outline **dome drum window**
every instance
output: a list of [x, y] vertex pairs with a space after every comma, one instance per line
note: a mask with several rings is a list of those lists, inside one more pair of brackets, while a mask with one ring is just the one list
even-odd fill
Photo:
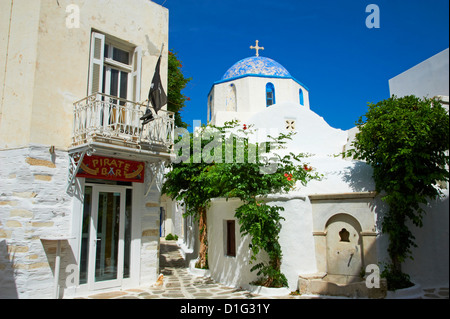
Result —
[[267, 83], [266, 88], [266, 106], [268, 107], [276, 103], [275, 98], [275, 88], [273, 84], [271, 83]]

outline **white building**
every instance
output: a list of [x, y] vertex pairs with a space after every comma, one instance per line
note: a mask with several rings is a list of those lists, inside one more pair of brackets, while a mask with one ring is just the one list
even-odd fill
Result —
[[[423, 228], [418, 228], [411, 224], [410, 225], [419, 247], [411, 249], [415, 260], [407, 260], [404, 265], [404, 271], [410, 275], [413, 281], [420, 284], [424, 287], [448, 286], [449, 280], [449, 196], [448, 183], [440, 183], [445, 196], [440, 200], [430, 202], [427, 208], [427, 213], [424, 217], [423, 222]], [[443, 107], [449, 110], [449, 49], [447, 48], [424, 61], [389, 80], [390, 94], [400, 97], [411, 95], [430, 98], [437, 97], [441, 99]]]
[[[244, 59], [233, 65], [220, 80], [214, 83], [208, 95], [208, 121], [219, 126], [228, 121], [236, 119], [263, 132], [272, 134], [292, 132], [297, 133], [287, 145], [287, 152], [312, 154], [306, 161], [318, 172], [324, 175], [323, 180], [310, 182], [306, 187], [299, 186], [288, 194], [273, 194], [266, 199], [267, 203], [284, 207], [282, 227], [280, 238], [283, 254], [281, 270], [287, 277], [290, 291], [299, 290], [304, 293], [381, 297], [385, 295], [385, 281], [380, 290], [367, 290], [360, 274], [370, 265], [388, 261], [386, 236], [381, 234], [380, 221], [387, 208], [374, 191], [375, 187], [372, 177], [372, 168], [364, 162], [336, 156], [349, 147], [356, 133], [356, 128], [344, 131], [330, 127], [324, 119], [311, 110], [308, 88], [293, 77], [283, 66], [269, 58], [257, 56]], [[249, 283], [257, 279], [256, 272], [251, 272], [249, 244], [249, 238], [240, 236], [239, 225], [234, 215], [241, 202], [237, 199], [218, 199], [213, 200], [207, 214], [208, 230], [208, 272], [213, 279], [231, 286], [250, 288]], [[422, 248], [417, 257], [421, 265], [407, 261], [405, 269], [413, 281], [423, 287], [448, 286], [448, 191], [444, 186], [445, 200], [430, 204], [431, 222], [418, 232], [418, 243]], [[179, 242], [192, 253], [199, 244], [190, 242]], [[446, 68], [441, 65], [444, 57], [432, 75], [448, 71], [448, 58]], [[445, 91], [431, 94], [449, 95]], [[438, 255], [444, 250], [443, 259]]]
[[414, 95], [420, 97], [427, 97], [431, 98], [437, 96], [449, 97], [449, 47], [415, 66], [409, 69], [389, 80], [390, 94], [400, 97], [410, 95]]
[[[334, 294], [369, 295], [361, 285], [361, 271], [366, 265], [379, 263], [380, 257], [375, 239], [379, 231], [376, 224], [378, 213], [383, 209], [374, 191], [375, 187], [371, 178], [371, 167], [362, 162], [343, 159], [335, 156], [343, 151], [349, 137], [349, 132], [330, 127], [325, 120], [310, 109], [308, 88], [292, 76], [285, 68], [275, 61], [266, 57], [255, 56], [239, 61], [228, 70], [220, 81], [215, 82], [208, 95], [208, 119], [216, 125], [235, 119], [267, 134], [287, 133], [292, 131], [297, 133], [287, 145], [287, 152], [312, 154], [306, 161], [324, 176], [324, 180], [311, 182], [304, 188], [299, 186], [288, 194], [273, 194], [266, 199], [268, 203], [284, 207], [282, 227], [280, 238], [283, 254], [281, 269], [288, 279], [290, 292], [301, 288], [303, 292], [319, 293], [317, 284], [322, 286], [321, 293]], [[208, 253], [209, 273], [213, 279], [231, 286], [249, 287], [249, 283], [257, 279], [256, 272], [251, 272], [249, 244], [249, 238], [240, 236], [239, 225], [234, 215], [241, 202], [237, 199], [219, 199], [213, 200], [207, 216], [208, 228]], [[354, 283], [351, 289], [331, 291], [333, 286]], [[348, 238], [341, 234], [349, 232]], [[230, 243], [236, 245], [230, 250]]]
[[29, 0], [0, 1], [0, 163], [0, 298], [49, 298], [90, 294], [99, 290], [152, 285], [159, 274], [159, 244], [161, 164], [169, 159], [173, 137], [173, 114], [161, 109], [153, 122], [142, 128], [139, 118], [145, 113], [145, 100], [163, 44], [160, 73], [163, 85], [167, 89], [168, 10], [148, 0], [110, 1]]

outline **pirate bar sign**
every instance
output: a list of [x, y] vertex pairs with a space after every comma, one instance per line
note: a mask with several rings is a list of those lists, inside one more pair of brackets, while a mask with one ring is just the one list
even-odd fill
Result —
[[77, 177], [80, 177], [118, 181], [135, 182], [142, 183], [144, 182], [145, 166], [144, 162], [139, 162], [121, 159], [96, 156], [85, 156], [82, 163], [81, 163]]

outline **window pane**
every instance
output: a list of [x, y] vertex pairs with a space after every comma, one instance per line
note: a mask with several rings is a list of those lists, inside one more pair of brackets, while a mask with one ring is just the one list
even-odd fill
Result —
[[122, 71], [120, 75], [120, 98], [127, 99], [128, 78], [128, 73]]
[[119, 236], [120, 214], [120, 193], [100, 192], [98, 200], [97, 242], [96, 260], [95, 269], [95, 282], [116, 279], [118, 274], [118, 256]]
[[275, 104], [275, 88], [273, 84], [271, 83], [267, 83], [266, 86], [266, 102], [267, 106], [269, 106]]
[[115, 69], [111, 69], [111, 75], [110, 86], [110, 90], [109, 94], [113, 96], [118, 96], [118, 87], [119, 75], [119, 71]]
[[109, 58], [109, 46], [107, 43], [105, 46], [104, 52], [104, 56], [105, 58]]
[[126, 64], [129, 64], [129, 53], [127, 52], [114, 47], [113, 50], [113, 60]]

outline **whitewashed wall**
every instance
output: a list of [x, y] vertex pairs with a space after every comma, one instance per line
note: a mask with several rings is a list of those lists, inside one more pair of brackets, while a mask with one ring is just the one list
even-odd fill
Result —
[[[224, 199], [214, 199], [207, 213], [208, 249], [208, 263], [211, 275], [213, 279], [226, 285], [234, 287], [239, 287], [245, 285], [257, 279], [256, 272], [250, 272], [252, 266], [260, 261], [250, 264], [251, 253], [249, 247], [249, 236], [241, 237], [239, 224], [234, 215], [236, 209], [242, 204], [240, 200], [234, 199], [227, 201]], [[236, 244], [236, 257], [231, 257], [226, 255], [226, 220], [236, 220], [235, 230]], [[260, 259], [266, 260], [267, 256], [263, 253]]]
[[[300, 107], [299, 100], [299, 89], [302, 88], [304, 95], [304, 108], [310, 109], [309, 94], [306, 88], [302, 86], [292, 79], [257, 77], [250, 76], [231, 81], [217, 84], [216, 84], [209, 94], [213, 96], [213, 105], [214, 105], [212, 117], [214, 125], [223, 125], [224, 122], [234, 119], [238, 119], [242, 121], [247, 121], [253, 115], [266, 109], [266, 84], [270, 82], [275, 86], [275, 100], [277, 104], [286, 102], [295, 103]], [[234, 85], [236, 89], [236, 112], [231, 112], [227, 111], [227, 98], [230, 85]]]

